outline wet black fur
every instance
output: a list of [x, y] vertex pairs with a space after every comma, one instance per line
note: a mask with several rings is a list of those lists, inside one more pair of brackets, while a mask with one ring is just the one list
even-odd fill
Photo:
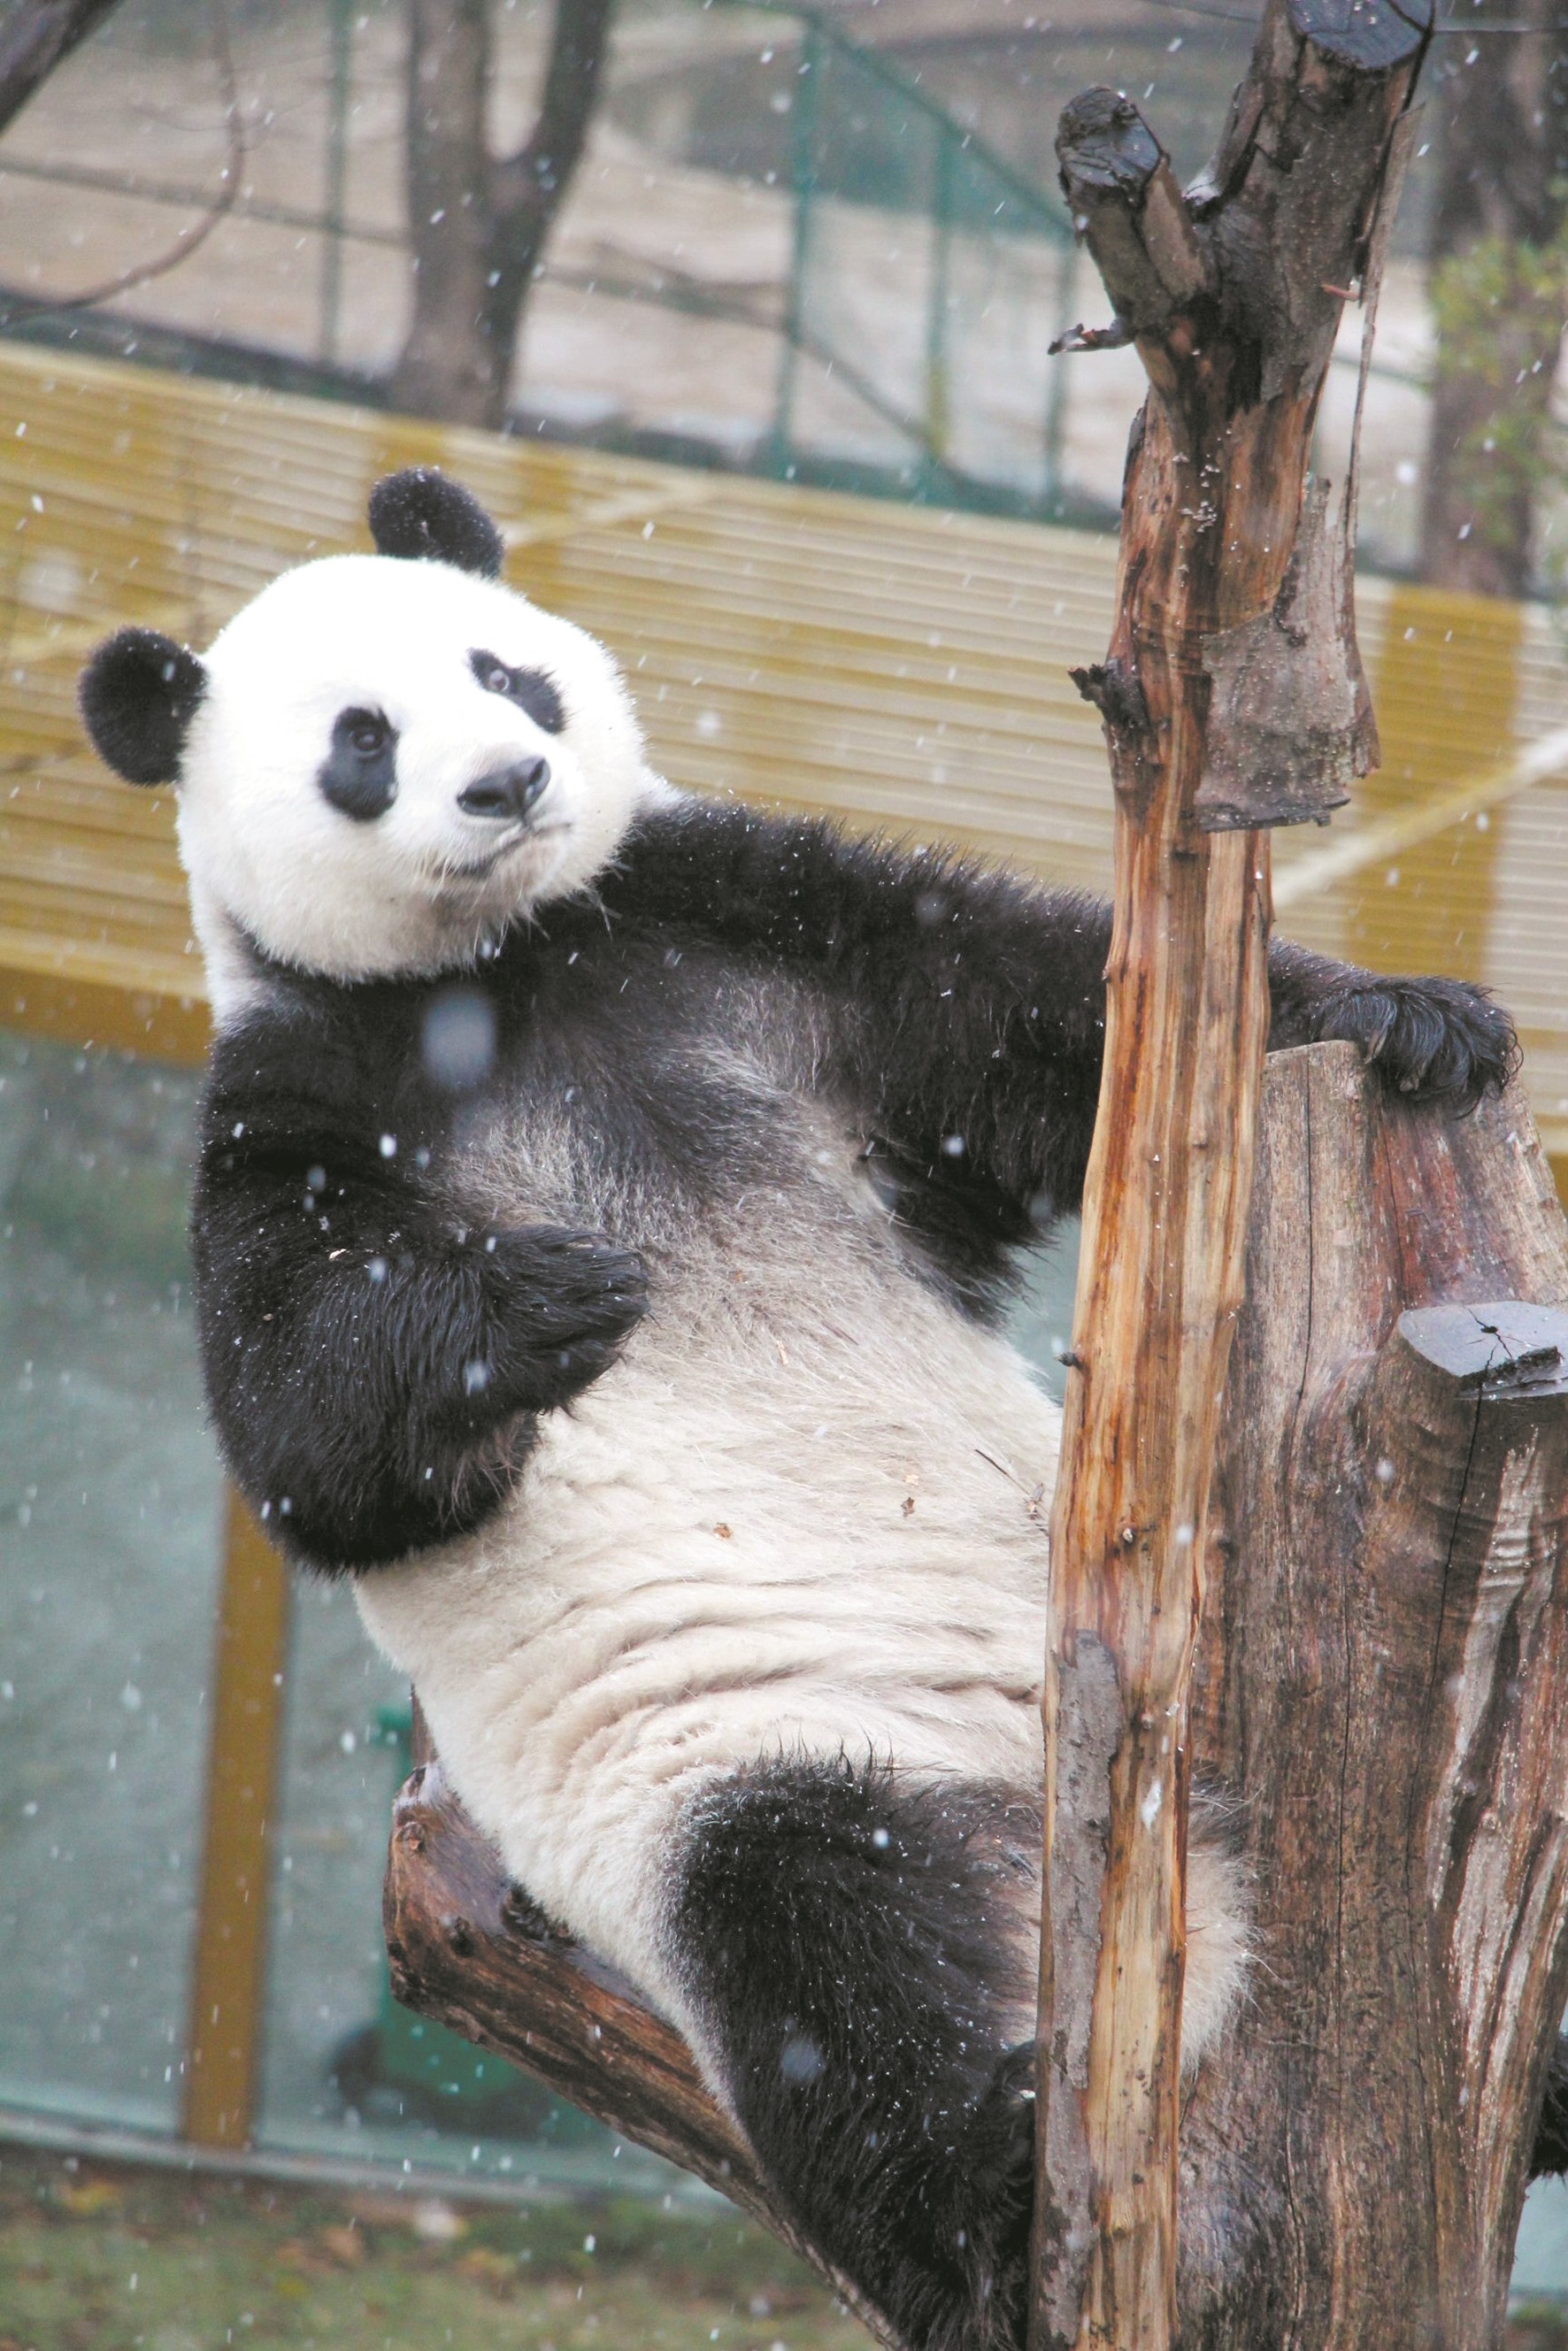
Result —
[[381, 479], [371, 492], [368, 515], [373, 541], [379, 554], [397, 559], [441, 560], [485, 578], [499, 578], [506, 548], [501, 533], [469, 490], [435, 468], [410, 467]]
[[759, 1764], [705, 1799], [691, 1818], [671, 1923], [672, 1943], [692, 1994], [727, 2053], [727, 2088], [760, 2163], [806, 2235], [871, 2296], [903, 2340], [923, 2351], [997, 2351], [1018, 2342], [1025, 2278], [1032, 2157], [1031, 2050], [1004, 2053], [1003, 2001], [1032, 1999], [1034, 1986], [998, 1980], [998, 1958], [1009, 1941], [998, 1894], [1032, 1901], [1040, 1813], [974, 1789], [956, 1795], [902, 1789], [889, 1768], [787, 1760]]
[[1532, 2152], [1530, 2178], [1568, 2173], [1568, 2036], [1561, 2036], [1549, 2063], [1541, 2116]]

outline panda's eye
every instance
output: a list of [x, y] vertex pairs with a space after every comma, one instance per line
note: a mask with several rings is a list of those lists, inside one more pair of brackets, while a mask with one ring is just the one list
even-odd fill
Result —
[[484, 690], [509, 699], [546, 732], [559, 733], [565, 726], [567, 716], [559, 692], [552, 679], [543, 671], [510, 668], [487, 651], [474, 651], [469, 655], [471, 671]]
[[360, 714], [354, 717], [348, 730], [350, 743], [356, 754], [364, 758], [373, 758], [385, 749], [390, 731], [386, 721], [378, 715]]
[[333, 725], [328, 756], [318, 772], [318, 786], [328, 802], [354, 821], [370, 822], [384, 814], [396, 796], [397, 731], [381, 712], [352, 705], [340, 712]]

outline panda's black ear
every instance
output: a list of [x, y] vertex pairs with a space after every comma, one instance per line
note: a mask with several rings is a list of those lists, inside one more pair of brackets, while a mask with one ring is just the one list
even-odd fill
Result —
[[141, 786], [175, 782], [190, 723], [206, 687], [206, 671], [198, 657], [165, 634], [129, 625], [99, 646], [83, 670], [78, 692], [84, 726], [101, 758], [124, 779]]
[[439, 560], [489, 579], [500, 576], [505, 551], [503, 537], [470, 491], [434, 468], [412, 467], [382, 478], [372, 490], [369, 501], [369, 522], [378, 553], [398, 559]]

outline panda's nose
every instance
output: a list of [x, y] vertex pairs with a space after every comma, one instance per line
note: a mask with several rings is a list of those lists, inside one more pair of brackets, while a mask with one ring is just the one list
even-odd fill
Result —
[[549, 779], [549, 767], [545, 758], [535, 755], [476, 779], [458, 795], [458, 806], [468, 815], [512, 821], [526, 815], [542, 794]]

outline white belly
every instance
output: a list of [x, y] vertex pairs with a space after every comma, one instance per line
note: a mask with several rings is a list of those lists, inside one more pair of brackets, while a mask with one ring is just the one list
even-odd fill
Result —
[[1006, 1342], [965, 1322], [893, 1257], [841, 1228], [804, 1253], [760, 1220], [661, 1292], [622, 1361], [568, 1411], [549, 1416], [518, 1491], [495, 1521], [446, 1551], [362, 1580], [359, 1605], [371, 1635], [416, 1685], [440, 1752], [468, 1807], [531, 1896], [679, 2020], [682, 2003], [660, 1960], [657, 1928], [674, 1809], [706, 1778], [753, 1757], [795, 1751], [886, 1758], [914, 1775], [1040, 1785], [1040, 1685], [1046, 1634], [1047, 1524], [1060, 1416]]

